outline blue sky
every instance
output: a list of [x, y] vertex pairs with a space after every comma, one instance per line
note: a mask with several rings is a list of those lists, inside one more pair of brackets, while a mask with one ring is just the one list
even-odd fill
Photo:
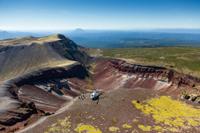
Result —
[[66, 30], [78, 28], [89, 29], [121, 29], [129, 30], [140, 29], [148, 29], [171, 28], [200, 28], [200, 0], [0, 0], [0, 29], [7, 30], [22, 30], [20, 31], [29, 30]]

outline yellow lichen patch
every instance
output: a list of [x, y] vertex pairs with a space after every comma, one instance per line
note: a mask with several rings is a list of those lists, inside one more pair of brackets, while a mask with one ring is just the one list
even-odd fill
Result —
[[128, 124], [123, 124], [122, 126], [123, 128], [128, 129], [132, 128], [132, 126]]
[[138, 124], [138, 128], [139, 128], [144, 131], [151, 131], [151, 126], [145, 126], [140, 124], [139, 126]]
[[47, 130], [47, 131], [44, 132], [47, 133], [60, 133], [61, 132], [70, 133], [71, 122], [69, 121], [70, 117], [71, 116], [66, 117], [65, 119], [61, 120], [59, 120], [55, 123], [50, 126]]
[[[199, 121], [190, 119], [188, 119], [188, 121], [189, 125], [194, 126], [199, 126], [200, 125]], [[200, 116], [199, 115], [199, 117], [200, 117]]]
[[153, 130], [161, 132], [163, 131], [163, 128], [160, 126], [155, 126], [154, 125]]
[[138, 102], [134, 100], [133, 99], [132, 103], [137, 109], [141, 110], [144, 114], [151, 115], [153, 118], [156, 124], [161, 124], [167, 127], [172, 127], [167, 129], [175, 131], [176, 130], [179, 128], [181, 128], [193, 126], [200, 126], [200, 109], [195, 108], [180, 101], [174, 100], [170, 97], [166, 96], [162, 96], [158, 98], [153, 98], [143, 103]]
[[75, 130], [77, 133], [102, 133], [101, 130], [91, 125], [87, 124], [81, 124], [83, 123], [79, 124], [78, 125]]
[[107, 129], [111, 132], [118, 132], [119, 130], [119, 128], [114, 126], [112, 126]]
[[179, 130], [178, 129], [173, 127], [169, 127], [168, 130], [172, 132], [178, 132]]

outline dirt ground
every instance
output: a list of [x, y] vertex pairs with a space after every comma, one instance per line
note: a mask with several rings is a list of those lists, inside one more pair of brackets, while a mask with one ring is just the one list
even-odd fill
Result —
[[[99, 103], [90, 100], [87, 93], [86, 99], [82, 100], [78, 99], [65, 111], [57, 115], [51, 116], [41, 123], [29, 130], [24, 133], [41, 133], [46, 132], [50, 125], [56, 122], [60, 119], [63, 119], [70, 116], [70, 120], [71, 125], [70, 129], [70, 133], [75, 133], [74, 129], [75, 129], [78, 124], [81, 123], [92, 125], [99, 128], [103, 133], [109, 133], [109, 127], [115, 127], [119, 128], [118, 132], [123, 133], [140, 133], [144, 132], [137, 126], [141, 124], [144, 125], [153, 125], [154, 123], [153, 119], [149, 116], [142, 114], [140, 110], [136, 109], [131, 102], [133, 100], [143, 101], [150, 98], [157, 96], [156, 92], [152, 90], [140, 88], [130, 89], [122, 88], [114, 90], [104, 93], [100, 99]], [[184, 130], [182, 131], [186, 132], [192, 132], [197, 133], [199, 130], [196, 128]], [[132, 127], [127, 128], [123, 127], [123, 125], [129, 125]], [[149, 132], [155, 132], [154, 130]]]

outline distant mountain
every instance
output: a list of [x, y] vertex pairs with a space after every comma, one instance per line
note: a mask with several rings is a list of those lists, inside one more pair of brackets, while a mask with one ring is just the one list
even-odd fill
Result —
[[85, 31], [81, 28], [78, 28], [73, 31], [75, 32], [83, 32]]

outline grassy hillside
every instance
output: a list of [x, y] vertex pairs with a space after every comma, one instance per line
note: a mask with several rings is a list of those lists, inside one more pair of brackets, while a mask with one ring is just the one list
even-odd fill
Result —
[[166, 67], [175, 69], [180, 72], [193, 75], [200, 77], [200, 48], [182, 47], [165, 47], [163, 48], [126, 48], [106, 49], [102, 49], [102, 53], [104, 57], [105, 56], [119, 58], [131, 59], [131, 61], [143, 64], [148, 64], [153, 65], [164, 66]]

